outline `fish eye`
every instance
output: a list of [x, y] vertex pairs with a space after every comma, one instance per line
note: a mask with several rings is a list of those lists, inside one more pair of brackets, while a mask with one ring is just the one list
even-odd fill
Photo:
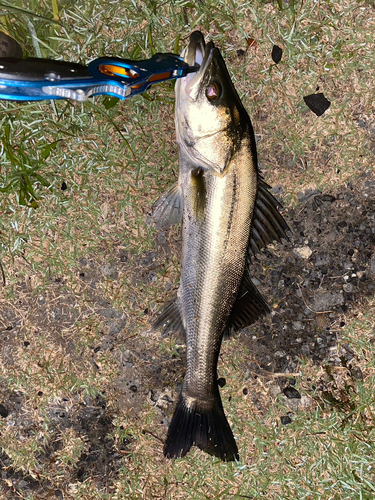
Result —
[[206, 96], [209, 101], [214, 101], [218, 100], [221, 96], [222, 92], [222, 88], [220, 84], [217, 82], [213, 82], [207, 87], [206, 92]]

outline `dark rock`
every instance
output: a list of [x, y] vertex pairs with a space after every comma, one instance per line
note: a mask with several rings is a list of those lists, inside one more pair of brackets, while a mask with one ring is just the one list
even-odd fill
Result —
[[277, 64], [281, 61], [283, 50], [279, 46], [275, 45], [274, 45], [272, 49], [272, 51], [271, 56], [273, 61]]
[[221, 386], [221, 388], [224, 387], [226, 384], [226, 379], [222, 377], [220, 377], [217, 381], [217, 382], [220, 388]]
[[292, 421], [290, 417], [288, 416], [281, 416], [280, 419], [282, 425], [287, 425], [291, 423]]
[[293, 387], [287, 387], [283, 389], [283, 391], [284, 395], [289, 399], [301, 399], [301, 395], [298, 390]]
[[4, 418], [7, 418], [10, 412], [9, 411], [3, 404], [0, 404], [0, 416]]
[[313, 94], [306, 96], [303, 97], [305, 104], [318, 116], [320, 116], [330, 107], [331, 103], [324, 95], [323, 93], [316, 93], [318, 94]]
[[10, 57], [18, 59], [22, 58], [23, 54], [23, 51], [21, 47], [18, 42], [4, 32], [0, 32], [0, 57]]
[[352, 377], [358, 380], [363, 380], [364, 377], [361, 369], [357, 366], [353, 366], [352, 368], [351, 366], [350, 372]]

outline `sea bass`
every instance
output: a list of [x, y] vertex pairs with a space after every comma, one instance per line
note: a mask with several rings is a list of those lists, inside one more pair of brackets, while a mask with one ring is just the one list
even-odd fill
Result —
[[179, 184], [170, 188], [156, 203], [151, 216], [160, 228], [182, 220], [182, 248], [180, 285], [176, 299], [167, 306], [153, 327], [167, 326], [173, 331], [181, 330], [186, 334], [187, 357], [187, 370], [178, 403], [169, 427], [164, 453], [166, 457], [174, 458], [184, 456], [193, 445], [228, 462], [239, 458], [237, 445], [223, 409], [217, 381], [217, 362], [224, 332], [245, 327], [269, 311], [264, 300], [252, 282], [249, 273], [250, 256], [273, 240], [279, 240], [286, 235], [287, 225], [278, 211], [278, 204], [258, 174], [256, 144], [250, 119], [234, 87], [221, 54], [211, 41], [206, 45], [201, 32], [194, 32], [182, 56], [189, 65], [199, 64], [199, 70], [176, 82], [176, 105], [175, 118], [177, 139], [179, 148]]

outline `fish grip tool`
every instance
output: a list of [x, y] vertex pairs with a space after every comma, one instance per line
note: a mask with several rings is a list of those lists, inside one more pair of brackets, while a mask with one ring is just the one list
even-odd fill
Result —
[[123, 100], [146, 91], [150, 85], [164, 81], [183, 77], [190, 73], [198, 70], [198, 66], [190, 66], [175, 54], [157, 53], [149, 59], [137, 61], [112, 57], [100, 57], [90, 62], [87, 66], [76, 63], [38, 58], [17, 59], [13, 58], [0, 58], [0, 99], [23, 101], [34, 101], [50, 99], [70, 99], [82, 101], [93, 95], [110, 95]]

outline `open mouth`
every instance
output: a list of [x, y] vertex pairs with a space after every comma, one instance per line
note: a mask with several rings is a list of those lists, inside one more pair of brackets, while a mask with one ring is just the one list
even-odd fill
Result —
[[184, 59], [190, 66], [199, 65], [199, 70], [195, 73], [189, 74], [186, 78], [186, 85], [185, 90], [189, 95], [196, 83], [199, 82], [202, 76], [205, 72], [212, 59], [214, 47], [214, 43], [210, 42], [206, 45], [203, 35], [198, 31], [191, 34], [188, 46], [183, 54]]
[[195, 31], [197, 32], [192, 33], [190, 37], [188, 46], [187, 46], [184, 59], [191, 66], [197, 65], [201, 66], [204, 59], [206, 46], [203, 35], [199, 31]]

